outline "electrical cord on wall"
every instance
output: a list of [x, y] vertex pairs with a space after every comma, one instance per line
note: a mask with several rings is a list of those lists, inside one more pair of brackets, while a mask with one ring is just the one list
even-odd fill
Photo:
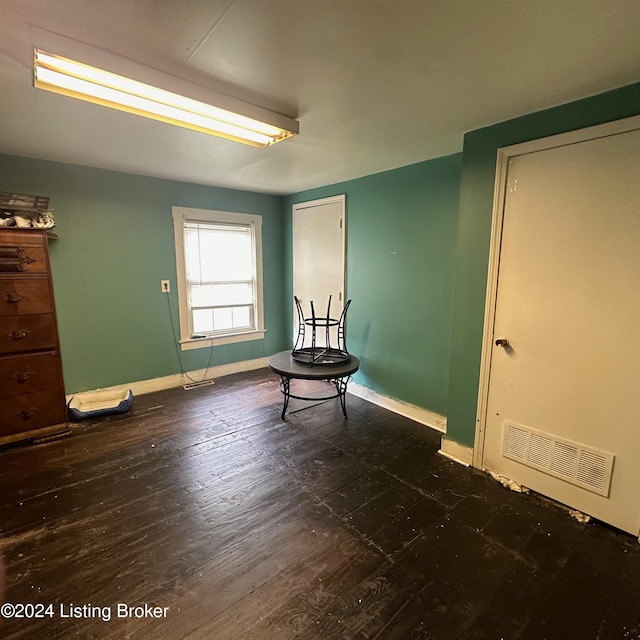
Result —
[[172, 334], [174, 338], [174, 344], [179, 365], [181, 375], [184, 376], [192, 382], [197, 383], [204, 382], [206, 378], [211, 363], [213, 352], [213, 337], [210, 338], [211, 342], [209, 355], [206, 367], [201, 380], [194, 380], [186, 371], [183, 364], [179, 347], [179, 341], [175, 338], [176, 334], [174, 321], [169, 296], [170, 295], [166, 294], [167, 301]]

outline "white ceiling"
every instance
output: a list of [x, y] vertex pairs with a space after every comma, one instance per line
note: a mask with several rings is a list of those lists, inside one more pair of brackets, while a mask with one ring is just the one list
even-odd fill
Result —
[[[640, 81], [640, 1], [631, 0], [108, 0], [0, 0], [0, 152], [72, 163], [170, 179], [270, 193], [285, 194], [366, 175], [460, 151], [466, 131], [621, 86]], [[38, 90], [32, 87], [32, 48], [44, 46], [53, 34], [118, 56], [299, 119], [300, 135], [269, 148], [257, 149]]]

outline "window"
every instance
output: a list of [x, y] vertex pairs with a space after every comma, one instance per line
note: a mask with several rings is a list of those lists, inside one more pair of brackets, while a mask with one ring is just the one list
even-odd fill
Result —
[[179, 207], [173, 207], [180, 316], [180, 327], [182, 350], [217, 344], [259, 339], [264, 336], [262, 300], [261, 237], [261, 216]]

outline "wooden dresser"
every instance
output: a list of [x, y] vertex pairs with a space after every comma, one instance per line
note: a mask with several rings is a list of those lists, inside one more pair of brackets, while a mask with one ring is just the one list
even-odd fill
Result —
[[45, 230], [30, 229], [0, 228], [0, 445], [25, 440], [31, 440], [68, 431], [68, 426], [56, 317], [48, 255], [47, 234]]

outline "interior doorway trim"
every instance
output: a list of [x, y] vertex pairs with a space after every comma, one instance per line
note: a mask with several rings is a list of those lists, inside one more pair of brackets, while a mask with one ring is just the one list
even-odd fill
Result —
[[490, 376], [497, 294], [498, 278], [508, 171], [510, 158], [596, 139], [629, 132], [640, 128], [640, 115], [518, 144], [498, 149], [496, 167], [492, 221], [483, 334], [475, 437], [472, 466], [481, 470], [483, 464]]

